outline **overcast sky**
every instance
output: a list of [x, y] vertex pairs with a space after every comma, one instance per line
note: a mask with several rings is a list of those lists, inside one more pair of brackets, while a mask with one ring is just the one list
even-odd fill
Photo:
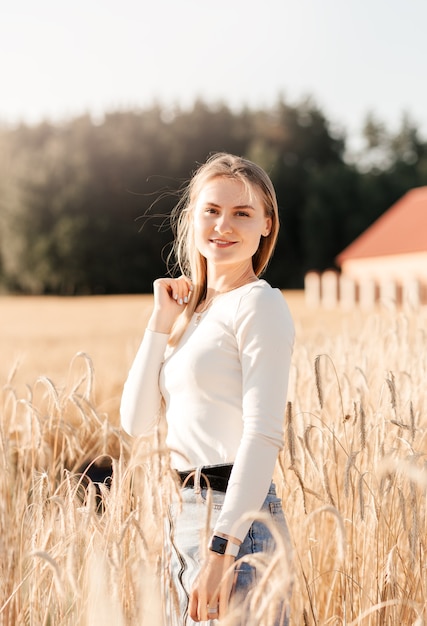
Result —
[[165, 105], [189, 105], [199, 96], [209, 102], [224, 101], [234, 107], [272, 105], [281, 93], [288, 102], [295, 103], [310, 94], [331, 121], [357, 134], [368, 111], [372, 111], [392, 129], [397, 126], [404, 111], [409, 113], [427, 140], [427, 0], [214, 0], [74, 0], [70, 3], [51, 0], [0, 0], [2, 7], [0, 22], [0, 122], [37, 122], [45, 118], [59, 120], [87, 111], [97, 116], [108, 110], [149, 106], [156, 100]]

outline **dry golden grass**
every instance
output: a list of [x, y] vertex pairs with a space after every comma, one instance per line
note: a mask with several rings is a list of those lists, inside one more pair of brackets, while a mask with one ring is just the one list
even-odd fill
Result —
[[[120, 625], [162, 626], [162, 523], [168, 501], [178, 493], [165, 452], [157, 442], [131, 441], [118, 427], [118, 407], [122, 384], [143, 332], [152, 302], [149, 296], [70, 298], [0, 298], [1, 399], [0, 404], [0, 529], [0, 626], [41, 625], [67, 626]], [[294, 548], [295, 578], [291, 609], [292, 625], [421, 625], [427, 622], [426, 527], [426, 450], [427, 313], [347, 313], [305, 310], [301, 292], [286, 293], [296, 323], [297, 333], [285, 426], [286, 444], [276, 469], [276, 481], [283, 499]], [[96, 513], [96, 492], [90, 487], [85, 501], [76, 471], [85, 459], [105, 455], [113, 458], [114, 478], [110, 492], [104, 488], [105, 513]], [[281, 595], [288, 584], [284, 554], [267, 565], [261, 591], [252, 597], [254, 625], [269, 626], [265, 603]]]

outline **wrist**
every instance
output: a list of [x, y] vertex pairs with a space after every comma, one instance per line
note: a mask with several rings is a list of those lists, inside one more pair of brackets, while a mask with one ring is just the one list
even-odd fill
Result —
[[165, 319], [165, 316], [160, 314], [160, 312], [154, 311], [151, 316], [146, 327], [153, 332], [157, 332], [165, 334], [170, 334], [173, 324], [174, 323], [167, 319]]

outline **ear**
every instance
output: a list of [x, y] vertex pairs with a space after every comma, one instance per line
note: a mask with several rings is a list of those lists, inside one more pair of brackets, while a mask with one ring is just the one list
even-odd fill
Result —
[[272, 221], [271, 217], [266, 217], [265, 220], [265, 228], [263, 233], [262, 234], [263, 237], [267, 237], [270, 234], [272, 226]]

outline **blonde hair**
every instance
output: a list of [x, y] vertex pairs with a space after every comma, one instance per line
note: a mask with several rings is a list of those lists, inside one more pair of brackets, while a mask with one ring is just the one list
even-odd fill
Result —
[[272, 256], [277, 240], [279, 228], [279, 214], [275, 190], [269, 177], [261, 167], [245, 158], [226, 153], [215, 153], [202, 165], [196, 170], [172, 213], [172, 225], [175, 237], [172, 252], [175, 258], [175, 267], [179, 268], [180, 272], [190, 278], [193, 284], [193, 293], [189, 303], [183, 313], [178, 319], [172, 333], [170, 343], [175, 345], [183, 333], [196, 308], [205, 295], [207, 287], [207, 272], [206, 259], [200, 254], [195, 245], [192, 214], [201, 190], [206, 183], [214, 178], [224, 177], [240, 181], [245, 185], [250, 192], [257, 191], [260, 199], [264, 206], [265, 215], [271, 219], [271, 228], [268, 235], [261, 237], [259, 247], [252, 259], [254, 273], [259, 277], [265, 270]]

